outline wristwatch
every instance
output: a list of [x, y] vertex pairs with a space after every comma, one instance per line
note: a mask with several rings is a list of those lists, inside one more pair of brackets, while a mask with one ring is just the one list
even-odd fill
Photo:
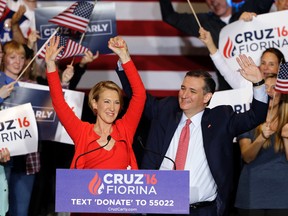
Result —
[[262, 80], [256, 83], [253, 83], [253, 87], [255, 87], [263, 85], [265, 82], [263, 78]]

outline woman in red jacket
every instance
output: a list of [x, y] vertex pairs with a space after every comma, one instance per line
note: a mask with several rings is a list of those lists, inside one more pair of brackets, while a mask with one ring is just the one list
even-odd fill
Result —
[[52, 100], [54, 108], [60, 121], [65, 128], [75, 145], [75, 154], [70, 168], [87, 169], [138, 169], [135, 156], [132, 147], [133, 138], [144, 108], [146, 97], [145, 89], [140, 77], [130, 57], [127, 46], [124, 40], [120, 37], [111, 38], [108, 43], [108, 47], [117, 55], [118, 55], [132, 88], [133, 94], [132, 99], [126, 112], [121, 119], [116, 119], [123, 106], [123, 100], [122, 91], [117, 84], [111, 81], [102, 81], [96, 84], [91, 90], [89, 94], [89, 105], [96, 117], [96, 123], [94, 124], [82, 121], [75, 115], [73, 111], [67, 104], [64, 99], [55, 61], [56, 57], [63, 47], [58, 48], [59, 42], [59, 38], [54, 36], [46, 47], [46, 55], [45, 59], [47, 67], [47, 76]]

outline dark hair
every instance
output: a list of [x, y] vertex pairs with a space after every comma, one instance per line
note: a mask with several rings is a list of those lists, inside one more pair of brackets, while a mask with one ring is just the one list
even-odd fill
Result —
[[268, 48], [264, 51], [263, 52], [261, 56], [261, 58], [262, 58], [264, 54], [270, 52], [268, 53], [272, 53], [277, 57], [278, 61], [278, 64], [283, 63], [287, 62], [286, 61], [284, 55], [279, 49], [275, 48], [271, 47], [273, 48]]
[[190, 76], [188, 77], [192, 77], [203, 78], [203, 79], [205, 83], [204, 88], [203, 86], [204, 93], [208, 93], [211, 92], [213, 94], [215, 92], [216, 84], [210, 73], [206, 71], [202, 70], [196, 70], [194, 71], [190, 71], [186, 73], [185, 77]]

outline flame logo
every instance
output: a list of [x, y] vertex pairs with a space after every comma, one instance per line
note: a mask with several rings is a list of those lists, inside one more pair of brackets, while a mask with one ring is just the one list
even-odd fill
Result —
[[234, 49], [235, 51], [235, 48], [233, 49], [233, 44], [230, 38], [229, 37], [224, 47], [223, 52], [223, 56], [226, 58], [232, 58], [230, 57], [234, 56], [233, 51]]
[[103, 184], [101, 179], [98, 174], [99, 173], [96, 173], [92, 180], [90, 182], [88, 188], [91, 194], [95, 195], [99, 195], [103, 193], [104, 188], [104, 184]]

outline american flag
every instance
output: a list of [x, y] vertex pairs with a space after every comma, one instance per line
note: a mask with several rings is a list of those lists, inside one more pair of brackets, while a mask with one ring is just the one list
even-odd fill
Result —
[[5, 0], [0, 0], [0, 18], [1, 18], [3, 14], [6, 7], [7, 1]]
[[[55, 35], [60, 37], [60, 40], [59, 47], [63, 46], [65, 48], [61, 50], [61, 51], [56, 58], [56, 60], [65, 59], [63, 58], [73, 57], [73, 56], [82, 54], [87, 51], [89, 50], [89, 49], [77, 43], [70, 39], [66, 38], [62, 36], [57, 35]], [[39, 54], [38, 57], [43, 58], [45, 58], [46, 50], [45, 46]]]
[[288, 62], [284, 63], [283, 62], [280, 66], [280, 67], [277, 77], [276, 83], [275, 90], [284, 94], [288, 94]]
[[78, 1], [80, 2], [76, 2], [67, 9], [61, 13], [49, 20], [49, 22], [51, 22], [60, 26], [72, 29], [83, 33], [85, 32], [90, 19], [91, 14], [93, 10], [94, 6], [92, 3], [84, 1]]
[[[177, 95], [181, 85], [185, 73], [190, 70], [205, 69], [211, 72], [214, 78], [214, 66], [210, 59], [208, 50], [198, 38], [188, 36], [162, 21], [160, 9], [159, 0], [102, 0], [95, 4], [96, 9], [98, 3], [115, 3], [117, 32], [128, 44], [130, 54], [143, 80], [145, 87], [152, 95], [161, 97], [164, 96]], [[118, 59], [115, 55], [101, 55], [98, 59], [87, 65], [87, 69], [77, 87], [77, 90], [88, 92], [95, 84], [101, 80], [111, 80], [122, 86], [115, 72], [116, 63]], [[172, 0], [174, 7], [177, 11], [191, 13], [191, 10], [186, 0]], [[209, 11], [204, 0], [190, 0], [196, 12], [205, 12]], [[42, 5], [53, 6], [51, 2], [39, 1]], [[66, 59], [63, 63], [71, 64], [71, 60]], [[59, 1], [55, 1], [55, 5], [59, 4], [64, 5]], [[80, 58], [76, 58], [75, 62], [80, 61]]]

